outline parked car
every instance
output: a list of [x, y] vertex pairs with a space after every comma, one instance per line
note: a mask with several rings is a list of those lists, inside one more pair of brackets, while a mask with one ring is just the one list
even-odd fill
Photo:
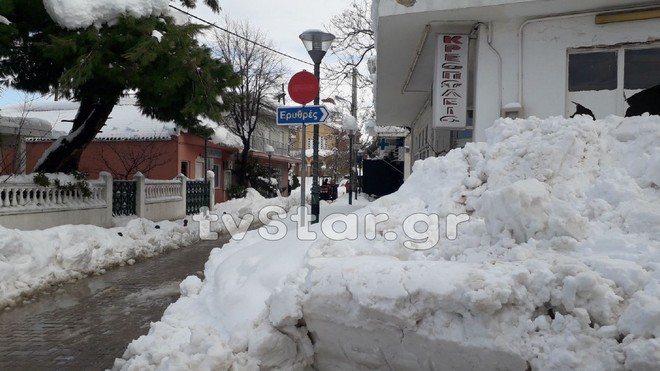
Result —
[[338, 199], [338, 185], [328, 178], [325, 178], [322, 183], [320, 187], [320, 200], [332, 201]]

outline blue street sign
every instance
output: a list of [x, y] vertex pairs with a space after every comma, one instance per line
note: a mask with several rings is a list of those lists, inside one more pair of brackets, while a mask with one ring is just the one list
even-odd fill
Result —
[[314, 106], [286, 107], [277, 107], [277, 125], [295, 125], [304, 123], [307, 124], [318, 124], [326, 121], [329, 115], [329, 113], [326, 107], [322, 105], [318, 105]]

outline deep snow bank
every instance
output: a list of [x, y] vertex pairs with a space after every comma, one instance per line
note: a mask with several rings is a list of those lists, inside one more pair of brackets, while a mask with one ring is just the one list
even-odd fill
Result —
[[[300, 230], [291, 230], [279, 241], [266, 241], [256, 232], [213, 253], [206, 266], [204, 283], [191, 276], [181, 284], [183, 298], [169, 307], [160, 322], [153, 324], [149, 334], [131, 343], [115, 369], [253, 369], [266, 368], [301, 369], [312, 364], [319, 369], [448, 369], [621, 370], [656, 370], [660, 364], [660, 136], [660, 117], [615, 118], [597, 121], [579, 117], [498, 121], [489, 132], [489, 143], [470, 144], [445, 156], [416, 162], [413, 174], [399, 191], [360, 210], [351, 218], [335, 215], [335, 221], [346, 220], [348, 234], [358, 231], [356, 239], [320, 236], [327, 220], [311, 229], [320, 235], [315, 241], [302, 241]], [[445, 221], [447, 216], [469, 214], [469, 221], [457, 225], [457, 237]]]
[[0, 308], [19, 302], [34, 293], [53, 285], [76, 280], [90, 274], [101, 274], [108, 268], [113, 266], [133, 263], [135, 258], [154, 256], [171, 249], [192, 244], [199, 239], [199, 234], [192, 228], [183, 227], [182, 223], [163, 221], [155, 223], [148, 220], [135, 218], [127, 221], [125, 226], [108, 229], [89, 225], [64, 225], [43, 230], [25, 231], [0, 227]]
[[[187, 218], [188, 224], [182, 220], [154, 222], [133, 217], [114, 218], [116, 227], [107, 229], [91, 225], [64, 225], [43, 230], [24, 231], [0, 227], [0, 308], [31, 300], [32, 295], [50, 287], [79, 279], [91, 274], [102, 274], [106, 269], [114, 266], [134, 263], [135, 259], [155, 256], [169, 250], [191, 245], [200, 240], [199, 225], [192, 221], [192, 217]], [[268, 206], [275, 206], [286, 210], [300, 202], [295, 198], [278, 197], [266, 199], [253, 189], [248, 189], [247, 197], [214, 205], [214, 211], [219, 214], [226, 213], [239, 220], [247, 215], [252, 215], [252, 223], [240, 225], [240, 229], [254, 228], [258, 223], [259, 211]], [[211, 223], [211, 231], [223, 236], [228, 233], [227, 229], [222, 223]], [[57, 178], [63, 181], [70, 181], [69, 176], [58, 174]], [[32, 181], [32, 176], [17, 176], [27, 181]]]

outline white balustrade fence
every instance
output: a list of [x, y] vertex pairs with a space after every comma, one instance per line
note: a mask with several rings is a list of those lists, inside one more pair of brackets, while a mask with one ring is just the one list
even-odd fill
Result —
[[7, 228], [14, 228], [27, 230], [36, 229], [42, 229], [64, 224], [92, 224], [105, 227], [112, 226], [112, 191], [112, 178], [107, 174], [102, 174], [98, 180], [88, 181], [89, 194], [84, 193], [82, 189], [70, 189], [66, 187], [59, 187], [54, 184], [43, 186], [27, 181], [24, 175], [18, 178], [6, 177], [0, 181], [0, 225]]
[[[0, 226], [25, 230], [42, 229], [65, 224], [91, 224], [103, 227], [111, 227], [113, 223], [112, 217], [113, 195], [113, 180], [110, 174], [102, 172], [97, 180], [88, 181], [90, 194], [86, 195], [79, 189], [71, 190], [53, 185], [45, 187], [29, 182], [24, 176], [16, 179], [10, 178], [0, 179]], [[147, 180], [139, 171], [134, 178], [137, 190], [135, 210], [136, 216], [156, 221], [181, 219], [186, 216], [186, 186], [187, 178], [181, 175], [173, 180]], [[210, 176], [214, 175], [211, 171]]]
[[105, 189], [105, 185], [97, 181], [89, 183], [91, 195], [85, 197], [80, 189], [70, 190], [58, 188], [53, 185], [46, 187], [41, 186], [31, 183], [0, 183], [0, 213], [17, 210], [22, 210], [48, 208], [67, 208], [71, 205], [81, 205], [85, 204], [94, 205], [104, 205], [105, 201], [103, 197], [103, 193]]

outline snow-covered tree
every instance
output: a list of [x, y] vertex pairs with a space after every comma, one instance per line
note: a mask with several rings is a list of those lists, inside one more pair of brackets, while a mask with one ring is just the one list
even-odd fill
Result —
[[[235, 85], [239, 80], [230, 65], [212, 58], [210, 49], [200, 45], [194, 38], [204, 27], [192, 24], [178, 24], [169, 15], [145, 15], [138, 18], [127, 14], [117, 14], [109, 24], [96, 23], [85, 28], [72, 29], [66, 24], [56, 23], [44, 7], [45, 0], [0, 0], [0, 13], [12, 23], [0, 25], [0, 78], [6, 86], [30, 92], [53, 93], [57, 96], [80, 101], [80, 106], [69, 134], [57, 140], [38, 162], [35, 171], [56, 172], [69, 172], [77, 169], [82, 152], [101, 130], [119, 99], [129, 92], [135, 93], [142, 113], [156, 119], [174, 122], [190, 131], [201, 130], [200, 117], [218, 119], [223, 108], [219, 98], [226, 87]], [[217, 0], [203, 0], [212, 8], [219, 10]], [[196, 0], [181, 0], [185, 6], [194, 7]], [[162, 6], [166, 10], [167, 2]]]

